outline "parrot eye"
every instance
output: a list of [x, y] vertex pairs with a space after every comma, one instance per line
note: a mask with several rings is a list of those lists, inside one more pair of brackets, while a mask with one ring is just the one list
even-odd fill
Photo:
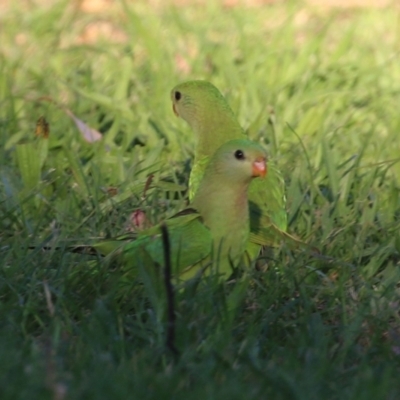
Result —
[[174, 95], [175, 96], [175, 100], [179, 101], [181, 98], [182, 97], [181, 93], [182, 92], [176, 91]]
[[243, 160], [245, 158], [244, 153], [242, 150], [238, 150], [236, 151], [235, 151], [234, 155], [236, 159], [241, 160]]

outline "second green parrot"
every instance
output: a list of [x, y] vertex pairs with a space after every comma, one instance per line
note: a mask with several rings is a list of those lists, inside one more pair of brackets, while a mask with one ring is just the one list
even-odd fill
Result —
[[[264, 149], [256, 143], [246, 139], [240, 139], [227, 142], [217, 149], [204, 171], [204, 175], [192, 200], [190, 206], [164, 222], [169, 234], [172, 271], [175, 278], [179, 280], [186, 280], [200, 273], [208, 274], [213, 268], [224, 279], [228, 278], [232, 271], [240, 262], [245, 252], [249, 234], [248, 187], [253, 177], [266, 176], [266, 154]], [[164, 265], [164, 246], [159, 225], [139, 233], [134, 241], [107, 240], [88, 246], [79, 246], [83, 248], [94, 249], [103, 255], [108, 255], [118, 263], [129, 269], [141, 266], [146, 268], [151, 265]]]

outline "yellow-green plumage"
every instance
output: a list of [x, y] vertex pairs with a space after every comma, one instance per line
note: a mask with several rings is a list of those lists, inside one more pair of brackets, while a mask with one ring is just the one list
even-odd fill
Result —
[[[222, 145], [231, 139], [245, 139], [246, 135], [225, 99], [216, 87], [207, 81], [190, 81], [178, 85], [171, 90], [171, 97], [175, 114], [183, 118], [190, 126], [195, 134], [197, 142], [196, 144], [194, 164], [190, 175], [189, 188], [189, 197], [193, 198], [196, 194], [204, 172], [214, 152]], [[284, 181], [281, 174], [273, 163], [268, 162], [268, 174], [265, 180], [254, 180], [251, 184], [249, 190], [250, 218], [250, 239], [247, 250], [252, 259], [259, 253], [260, 245], [267, 245], [274, 246], [286, 236], [287, 222], [287, 214], [285, 208], [286, 201], [285, 196]]]
[[[217, 150], [205, 170], [203, 178], [189, 208], [184, 210], [164, 222], [167, 227], [170, 241], [171, 263], [175, 278], [182, 280], [188, 279], [201, 272], [207, 273], [212, 269], [216, 269], [222, 278], [226, 278], [232, 273], [232, 268], [239, 264], [244, 254], [249, 235], [248, 187], [253, 177], [265, 175], [266, 168], [265, 164], [266, 156], [265, 151], [257, 144], [248, 140], [234, 140], [226, 143]], [[105, 241], [89, 246], [108, 256], [130, 269], [141, 266], [146, 268], [152, 264], [164, 265], [164, 246], [159, 225], [139, 233], [133, 242]]]

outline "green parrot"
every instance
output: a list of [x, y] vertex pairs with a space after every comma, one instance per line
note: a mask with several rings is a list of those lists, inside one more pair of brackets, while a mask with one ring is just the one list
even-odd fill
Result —
[[[266, 176], [266, 152], [259, 144], [246, 139], [239, 139], [224, 143], [211, 158], [189, 207], [165, 221], [169, 236], [172, 272], [176, 279], [185, 281], [201, 273], [208, 274], [212, 269], [216, 270], [222, 279], [227, 279], [232, 272], [232, 268], [238, 266], [244, 255], [249, 235], [249, 212], [247, 191], [252, 178]], [[159, 225], [137, 233], [136, 241], [107, 240], [88, 246], [80, 246], [95, 250], [128, 268], [146, 267], [150, 265], [161, 265], [165, 263], [163, 242]]]
[[[226, 142], [233, 139], [247, 139], [245, 133], [224, 97], [214, 85], [206, 81], [197, 80], [185, 82], [174, 87], [171, 92], [171, 97], [174, 113], [185, 120], [193, 131], [196, 137], [196, 144], [194, 164], [189, 178], [189, 199], [194, 198], [211, 157], [218, 148]], [[262, 245], [275, 246], [283, 239], [288, 239], [297, 243], [297, 239], [286, 233], [287, 227], [287, 214], [285, 208], [286, 201], [284, 181], [282, 176], [274, 164], [269, 160], [267, 178], [263, 180], [254, 180], [251, 184], [249, 190], [250, 218], [250, 238], [247, 248], [250, 258], [254, 258], [258, 255]]]

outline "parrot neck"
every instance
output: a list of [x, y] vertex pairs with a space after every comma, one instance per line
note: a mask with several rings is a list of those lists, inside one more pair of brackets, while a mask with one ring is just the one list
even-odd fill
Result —
[[[231, 183], [225, 184], [218, 182], [206, 186], [201, 185], [192, 203], [202, 216], [204, 224], [209, 228], [216, 247], [222, 252], [228, 251], [233, 259], [238, 255], [243, 254], [248, 239], [249, 231], [249, 213], [247, 192], [248, 184], [242, 184], [232, 185]], [[218, 247], [222, 244], [222, 248]]]
[[242, 128], [239, 124], [235, 116], [231, 110], [223, 112], [217, 109], [212, 112], [207, 112], [206, 115], [199, 115], [191, 126], [197, 139], [195, 158], [198, 159], [206, 156], [211, 157], [220, 146], [230, 140], [244, 138], [246, 137]]

